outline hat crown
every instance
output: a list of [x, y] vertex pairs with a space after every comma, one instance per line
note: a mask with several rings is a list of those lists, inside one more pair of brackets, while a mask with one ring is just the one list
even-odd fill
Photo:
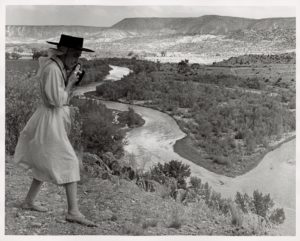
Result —
[[75, 37], [67, 35], [62, 34], [59, 42], [58, 45], [61, 46], [77, 49], [81, 49], [83, 46], [83, 38]]
[[63, 46], [69, 48], [71, 48], [83, 51], [90, 52], [94, 52], [93, 50], [85, 48], [83, 48], [83, 43], [84, 39], [79, 37], [70, 36], [70, 35], [61, 34], [61, 35], [60, 39], [58, 43], [57, 42], [47, 41], [47, 43], [52, 44], [59, 46]]

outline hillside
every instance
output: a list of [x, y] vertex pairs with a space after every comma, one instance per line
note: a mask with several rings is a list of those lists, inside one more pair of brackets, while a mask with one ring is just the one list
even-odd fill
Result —
[[31, 53], [33, 49], [44, 49], [49, 47], [45, 40], [58, 41], [61, 33], [84, 37], [86, 47], [96, 50], [95, 54], [86, 55], [89, 59], [96, 57], [122, 57], [135, 56], [139, 58], [163, 62], [179, 62], [183, 59], [189, 59], [189, 62], [209, 64], [240, 55], [251, 54], [275, 54], [294, 51], [296, 44], [295, 18], [279, 18], [253, 19], [212, 15], [200, 16], [202, 17], [184, 18], [126, 18], [110, 27], [66, 26], [6, 26], [6, 51], [10, 53], [15, 52], [19, 49], [26, 53]]
[[164, 190], [153, 192], [146, 192], [131, 181], [115, 176], [111, 179], [92, 177], [86, 172], [82, 171], [82, 179], [78, 187], [78, 199], [81, 211], [89, 218], [97, 223], [100, 227], [92, 228], [66, 222], [64, 218], [66, 210], [66, 201], [63, 187], [58, 187], [52, 184], [45, 183], [37, 200], [50, 210], [45, 213], [34, 212], [20, 209], [19, 206], [25, 195], [30, 183], [30, 179], [23, 170], [13, 165], [11, 156], [6, 156], [6, 177], [5, 182], [6, 186], [5, 207], [6, 211], [5, 220], [5, 235], [148, 235], [265, 235], [274, 235], [276, 231], [257, 223], [257, 216], [244, 215], [243, 226], [231, 224], [231, 215], [224, 215], [208, 207], [203, 200], [185, 205], [167, 196]]
[[206, 15], [195, 18], [126, 18], [115, 24], [109, 28], [84, 26], [34, 26], [18, 25], [14, 26], [8, 25], [6, 27], [6, 36], [7, 40], [22, 39], [22, 38], [41, 39], [46, 39], [58, 37], [62, 32], [73, 35], [82, 35], [87, 38], [91, 38], [104, 32], [106, 37], [110, 37], [116, 33], [114, 30], [122, 31], [123, 36], [127, 37], [131, 35], [142, 34], [159, 34], [163, 35], [178, 34], [190, 35], [201, 34], [224, 35], [232, 34], [237, 31], [251, 30], [256, 32], [261, 31], [269, 31], [274, 29], [284, 32], [288, 30], [295, 31], [295, 18], [280, 18], [254, 19], [233, 17], [213, 15]]
[[123, 30], [140, 32], [168, 30], [171, 32], [178, 34], [186, 34], [190, 35], [195, 34], [201, 34], [224, 35], [240, 30], [248, 29], [254, 31], [269, 31], [275, 28], [275, 29], [284, 31], [288, 29], [291, 30], [295, 30], [295, 18], [280, 18], [254, 19], [233, 17], [213, 15], [206, 15], [195, 18], [126, 18], [111, 27], [113, 28]]
[[267, 64], [295, 64], [296, 62], [296, 56], [295, 52], [291, 52], [293, 53], [286, 53], [275, 55], [253, 55], [253, 54], [234, 57], [232, 57], [226, 60], [216, 63], [214, 63], [214, 66], [236, 66], [247, 65], [262, 64], [260, 65]]
[[69, 26], [62, 25], [58, 26], [54, 25], [45, 26], [33, 25], [35, 26], [27, 25], [6, 25], [6, 41], [11, 40], [19, 40], [28, 38], [35, 39], [49, 39], [58, 37], [62, 33], [73, 35], [79, 35], [85, 37], [90, 36], [96, 33], [98, 33], [106, 29], [102, 27], [80, 26], [73, 26], [69, 25]]
[[206, 34], [223, 35], [229, 32], [235, 31], [246, 27], [255, 20], [250, 19], [231, 17], [226, 17], [214, 15], [207, 15], [202, 17], [194, 18], [127, 18], [123, 20], [112, 26], [112, 28], [134, 31], [142, 32], [152, 30], [160, 31], [165, 30], [173, 31], [173, 33], [180, 34]]

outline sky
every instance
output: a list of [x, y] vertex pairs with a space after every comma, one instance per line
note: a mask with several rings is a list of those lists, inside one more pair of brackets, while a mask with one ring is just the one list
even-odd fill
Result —
[[90, 26], [109, 27], [125, 18], [144, 17], [199, 17], [203, 15], [218, 15], [251, 18], [288, 17], [296, 17], [296, 11], [295, 7], [287, 6], [213, 6], [131, 6], [111, 6], [89, 5], [70, 6], [54, 5], [6, 5], [6, 25], [79, 25]]

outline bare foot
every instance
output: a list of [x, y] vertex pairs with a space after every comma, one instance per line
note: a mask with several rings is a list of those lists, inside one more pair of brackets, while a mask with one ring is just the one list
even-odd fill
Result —
[[47, 208], [31, 203], [23, 202], [20, 206], [22, 209], [34, 211], [43, 212], [47, 212], [48, 210]]
[[90, 227], [97, 227], [99, 226], [95, 223], [87, 219], [84, 215], [79, 212], [80, 213], [74, 214], [70, 214], [69, 212], [66, 216], [66, 221], [76, 223]]

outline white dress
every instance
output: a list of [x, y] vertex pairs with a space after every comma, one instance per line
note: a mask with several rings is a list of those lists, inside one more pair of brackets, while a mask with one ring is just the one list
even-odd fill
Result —
[[14, 158], [15, 162], [26, 168], [31, 170], [34, 178], [41, 181], [51, 182], [57, 184], [62, 184], [72, 182], [76, 182], [80, 180], [79, 167], [79, 162], [74, 150], [68, 138], [71, 123], [69, 107], [66, 105], [68, 101], [68, 94], [65, 90], [66, 71], [61, 60], [55, 56], [50, 57], [40, 57], [40, 68], [38, 72], [40, 84], [42, 104], [34, 113], [21, 133], [15, 151]]

